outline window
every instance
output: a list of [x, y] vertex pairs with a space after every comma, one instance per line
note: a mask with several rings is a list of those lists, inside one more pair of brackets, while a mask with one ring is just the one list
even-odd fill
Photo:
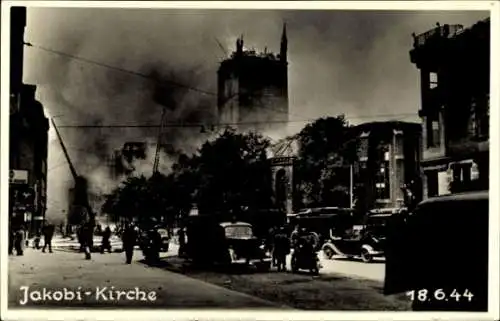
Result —
[[477, 105], [475, 100], [474, 99], [471, 103], [470, 109], [469, 128], [469, 135], [473, 136], [477, 136], [478, 134], [478, 121], [479, 121], [477, 113]]
[[252, 229], [250, 226], [232, 225], [234, 226], [227, 226], [225, 229], [225, 233], [226, 237], [231, 238], [248, 238], [253, 236]]
[[427, 120], [427, 147], [429, 148], [436, 147], [440, 147], [441, 126], [440, 125], [439, 121], [439, 117], [440, 116], [436, 115], [433, 117], [429, 117]]
[[430, 89], [436, 88], [438, 85], [438, 77], [437, 73], [433, 72], [431, 72], [429, 76], [429, 79]]
[[390, 199], [390, 176], [389, 178], [390, 170], [390, 154], [388, 150], [388, 146], [386, 146], [381, 149], [380, 159], [379, 168], [376, 174], [375, 189], [376, 187], [376, 199]]

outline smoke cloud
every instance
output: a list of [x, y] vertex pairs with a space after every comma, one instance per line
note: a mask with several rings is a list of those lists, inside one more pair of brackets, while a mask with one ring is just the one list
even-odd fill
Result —
[[[236, 38], [244, 33], [245, 47], [259, 51], [278, 52], [283, 22], [287, 22], [288, 35], [290, 123], [289, 133], [297, 133], [309, 120], [324, 116], [345, 114], [351, 123], [386, 119], [379, 115], [395, 114], [385, 118], [415, 121], [420, 102], [417, 69], [410, 62], [408, 53], [412, 45], [411, 32], [422, 33], [435, 26], [435, 22], [469, 25], [488, 16], [488, 12], [429, 12], [323, 11], [197, 10], [47, 8], [29, 8], [25, 40], [37, 45], [143, 74], [152, 79], [61, 56], [30, 47], [25, 50], [25, 83], [38, 84], [38, 97], [50, 115], [57, 116], [56, 124], [159, 124], [163, 106], [167, 107], [167, 122], [213, 123], [216, 101], [214, 96], [171, 85], [167, 81], [174, 81], [215, 93], [218, 62], [234, 49]], [[107, 193], [115, 184], [106, 168], [108, 158], [127, 141], [147, 141], [149, 148], [147, 161], [137, 164], [139, 172], [150, 173], [158, 132], [157, 128], [89, 129], [60, 128], [61, 133], [77, 170], [89, 178], [90, 189], [97, 193]], [[67, 207], [67, 189], [72, 180], [54, 133], [50, 132], [48, 185], [49, 215], [59, 216]], [[163, 139], [162, 170], [166, 171], [180, 151], [193, 152], [205, 138], [213, 137], [214, 133], [201, 133], [201, 128], [181, 128], [167, 127]], [[269, 133], [276, 140], [284, 135], [279, 133]], [[220, 42], [227, 52], [223, 52], [216, 40]], [[415, 114], [404, 117], [400, 114]]]

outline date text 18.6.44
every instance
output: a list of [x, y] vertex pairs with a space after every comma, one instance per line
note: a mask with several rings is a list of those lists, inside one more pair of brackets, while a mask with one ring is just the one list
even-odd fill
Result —
[[453, 290], [437, 289], [433, 290], [423, 289], [413, 290], [406, 293], [411, 301], [417, 301], [421, 302], [428, 301], [445, 301], [466, 302], [470, 302], [473, 300], [474, 294], [467, 289], [463, 290], [451, 289]]

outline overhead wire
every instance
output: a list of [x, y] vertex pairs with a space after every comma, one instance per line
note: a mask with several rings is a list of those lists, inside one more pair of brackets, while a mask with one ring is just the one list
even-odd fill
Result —
[[[159, 80], [149, 75], [140, 72], [127, 69], [120, 67], [114, 66], [94, 60], [82, 57], [28, 42], [23, 42], [26, 46], [62, 56], [70, 59], [74, 59], [105, 68], [140, 77], [147, 80], [169, 84], [207, 95], [217, 97], [218, 93], [213, 92], [196, 87], [169, 80]], [[209, 126], [228, 126], [247, 125], [273, 123], [295, 123], [315, 121], [314, 120], [303, 116], [295, 115], [289, 111], [272, 109], [271, 106], [266, 106], [260, 100], [260, 104], [254, 105], [254, 107], [266, 109], [266, 111], [283, 112], [283, 114], [290, 115], [306, 119], [275, 121], [243, 122], [225, 123], [223, 124], [215, 122], [215, 123], [208, 122]], [[112, 125], [105, 125], [100, 127], [97, 125], [74, 126], [70, 125], [63, 125], [57, 127], [66, 128], [71, 128], [75, 127], [80, 128], [111, 128], [116, 127], [131, 128], [135, 127], [152, 128], [157, 128], [161, 125], [120, 125], [116, 126]], [[416, 116], [416, 113], [408, 113], [404, 114], [390, 114], [368, 115], [352, 117], [348, 119], [361, 119], [396, 116]], [[200, 124], [192, 124], [191, 126], [187, 126], [182, 124], [166, 124], [165, 127], [196, 127], [206, 126], [207, 122]], [[236, 93], [226, 98], [225, 103], [242, 94]]]

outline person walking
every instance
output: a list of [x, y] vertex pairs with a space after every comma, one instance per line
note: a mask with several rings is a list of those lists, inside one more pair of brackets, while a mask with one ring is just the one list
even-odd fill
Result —
[[22, 228], [23, 227], [18, 227], [15, 232], [14, 237], [14, 247], [18, 256], [22, 256], [23, 254], [23, 249], [24, 231]]
[[108, 226], [103, 230], [101, 249], [101, 254], [105, 254], [104, 253], [106, 250], [109, 251], [110, 254], [112, 250], [111, 249], [110, 239], [111, 235], [111, 230], [109, 226]]
[[81, 240], [81, 245], [84, 251], [86, 260], [90, 260], [91, 259], [91, 255], [93, 244], [93, 227], [91, 223], [89, 222], [85, 222], [81, 228], [80, 234]]
[[286, 233], [285, 228], [282, 227], [276, 232], [274, 240], [274, 245], [273, 256], [276, 260], [276, 265], [279, 272], [286, 271], [286, 257], [290, 252], [290, 241]]
[[11, 229], [13, 228], [9, 226], [9, 242], [8, 253], [9, 255], [13, 255], [14, 248], [14, 244], [15, 232]]
[[33, 248], [39, 250], [40, 248], [41, 235], [39, 231], [37, 231], [35, 235], [34, 241], [33, 244]]
[[41, 251], [45, 253], [46, 248], [48, 247], [49, 249], [49, 253], [53, 253], [51, 243], [55, 228], [56, 227], [52, 224], [45, 223], [43, 229], [44, 241], [44, 245]]
[[178, 231], [179, 248], [178, 252], [178, 256], [180, 257], [184, 257], [186, 250], [186, 245], [185, 232], [184, 227], [181, 226]]
[[125, 252], [126, 256], [126, 264], [131, 264], [132, 261], [134, 248], [136, 244], [137, 238], [137, 233], [134, 224], [130, 224], [126, 226], [122, 236], [123, 248]]

